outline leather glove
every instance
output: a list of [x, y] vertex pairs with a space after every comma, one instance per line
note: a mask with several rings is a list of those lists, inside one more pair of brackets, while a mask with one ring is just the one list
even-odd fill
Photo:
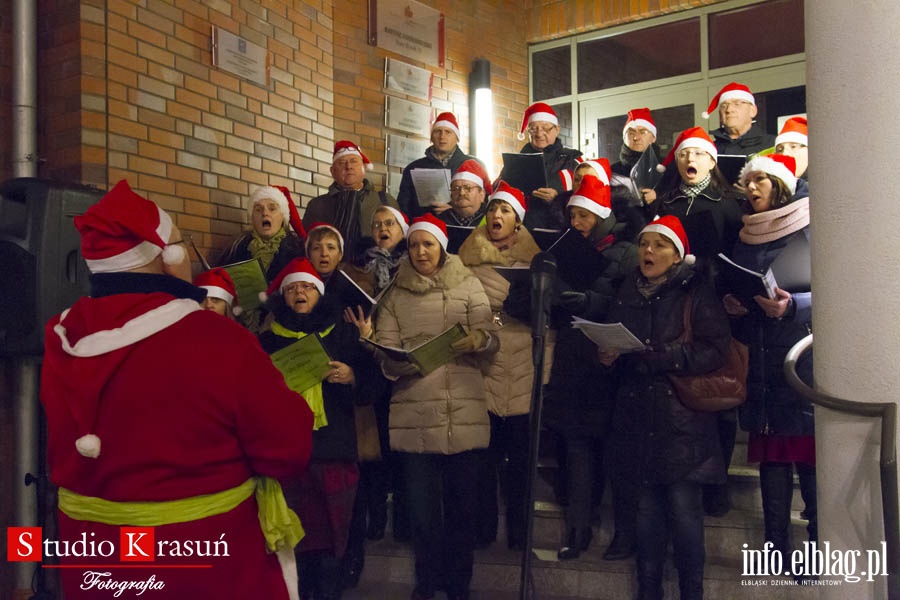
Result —
[[574, 315], [583, 316], [588, 307], [588, 299], [585, 293], [573, 291], [565, 291], [560, 293], [559, 298], [559, 305], [566, 310]]
[[390, 379], [395, 380], [400, 377], [415, 375], [420, 373], [417, 366], [413, 362], [391, 359], [385, 352], [378, 348], [373, 348], [373, 355], [377, 363], [381, 365], [382, 372]]
[[488, 335], [485, 331], [478, 329], [472, 329], [465, 337], [458, 340], [450, 346], [454, 351], [462, 353], [472, 353], [484, 349], [488, 340]]

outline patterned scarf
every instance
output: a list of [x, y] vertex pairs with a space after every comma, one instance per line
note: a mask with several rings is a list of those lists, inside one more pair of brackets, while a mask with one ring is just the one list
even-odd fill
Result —
[[689, 198], [692, 199], [701, 193], [709, 184], [711, 180], [711, 174], [708, 173], [706, 177], [696, 184], [689, 184], [682, 182], [679, 190]]
[[[314, 415], [314, 423], [313, 430], [317, 430], [328, 425], [327, 419], [324, 407], [324, 400], [322, 386], [320, 382], [305, 390], [293, 390], [300, 393], [306, 401]], [[277, 321], [273, 321], [271, 327], [272, 333], [281, 337], [290, 338], [301, 339], [307, 336], [307, 333], [300, 331], [293, 331], [281, 325]], [[332, 325], [318, 335], [325, 337], [332, 331], [334, 326]]]
[[252, 257], [261, 261], [263, 273], [267, 272], [281, 244], [287, 233], [285, 226], [283, 224], [281, 229], [266, 241], [254, 231], [251, 231], [252, 237], [248, 247]]
[[810, 221], [809, 206], [809, 196], [790, 203], [780, 208], [742, 216], [744, 224], [738, 235], [743, 243], [750, 245], [758, 245], [767, 243], [784, 237], [808, 226]]
[[365, 256], [366, 262], [364, 267], [365, 271], [373, 274], [376, 292], [385, 288], [390, 282], [392, 278], [392, 272], [398, 267], [400, 255], [394, 256], [389, 250], [374, 246], [367, 250]]

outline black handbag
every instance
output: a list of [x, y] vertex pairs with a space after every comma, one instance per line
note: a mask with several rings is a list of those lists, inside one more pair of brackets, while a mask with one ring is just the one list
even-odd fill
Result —
[[[746, 402], [747, 392], [746, 384], [749, 366], [749, 352], [747, 346], [731, 337], [727, 351], [725, 363], [719, 368], [709, 373], [697, 375], [681, 375], [669, 372], [667, 376], [680, 402], [685, 406], [695, 411], [714, 412], [735, 408]], [[681, 337], [681, 342], [688, 342], [692, 340], [691, 316], [694, 302], [694, 293], [692, 290], [685, 303], [684, 318], [684, 330]]]

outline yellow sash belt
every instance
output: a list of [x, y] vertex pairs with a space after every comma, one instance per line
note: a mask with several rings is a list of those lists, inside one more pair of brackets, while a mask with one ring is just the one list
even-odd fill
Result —
[[148, 502], [119, 502], [81, 495], [65, 488], [59, 488], [58, 508], [71, 519], [101, 523], [109, 525], [157, 526], [194, 521], [231, 511], [254, 493], [257, 501], [260, 525], [270, 553], [286, 548], [291, 549], [304, 537], [305, 533], [298, 517], [287, 505], [280, 484], [276, 479], [268, 477], [253, 477], [237, 487], [215, 493], [168, 501]]

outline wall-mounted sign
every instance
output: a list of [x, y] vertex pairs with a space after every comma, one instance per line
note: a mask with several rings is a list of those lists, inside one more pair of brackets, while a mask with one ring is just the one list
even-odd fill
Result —
[[440, 67], [444, 67], [444, 15], [438, 11], [413, 0], [369, 0], [369, 43], [409, 58]]
[[212, 59], [213, 65], [259, 85], [268, 87], [269, 81], [269, 56], [266, 49], [220, 28], [212, 26], [211, 43]]
[[386, 135], [386, 157], [385, 162], [390, 166], [404, 168], [410, 163], [425, 156], [425, 151], [430, 145], [430, 141], [424, 140], [407, 138], [402, 136], [391, 134]]
[[385, 127], [406, 132], [420, 136], [429, 137], [429, 128], [432, 120], [433, 112], [430, 106], [412, 102], [391, 96], [385, 96]]
[[384, 89], [400, 92], [430, 101], [431, 97], [433, 80], [433, 73], [426, 69], [421, 68], [387, 57], [385, 64], [385, 72]]

